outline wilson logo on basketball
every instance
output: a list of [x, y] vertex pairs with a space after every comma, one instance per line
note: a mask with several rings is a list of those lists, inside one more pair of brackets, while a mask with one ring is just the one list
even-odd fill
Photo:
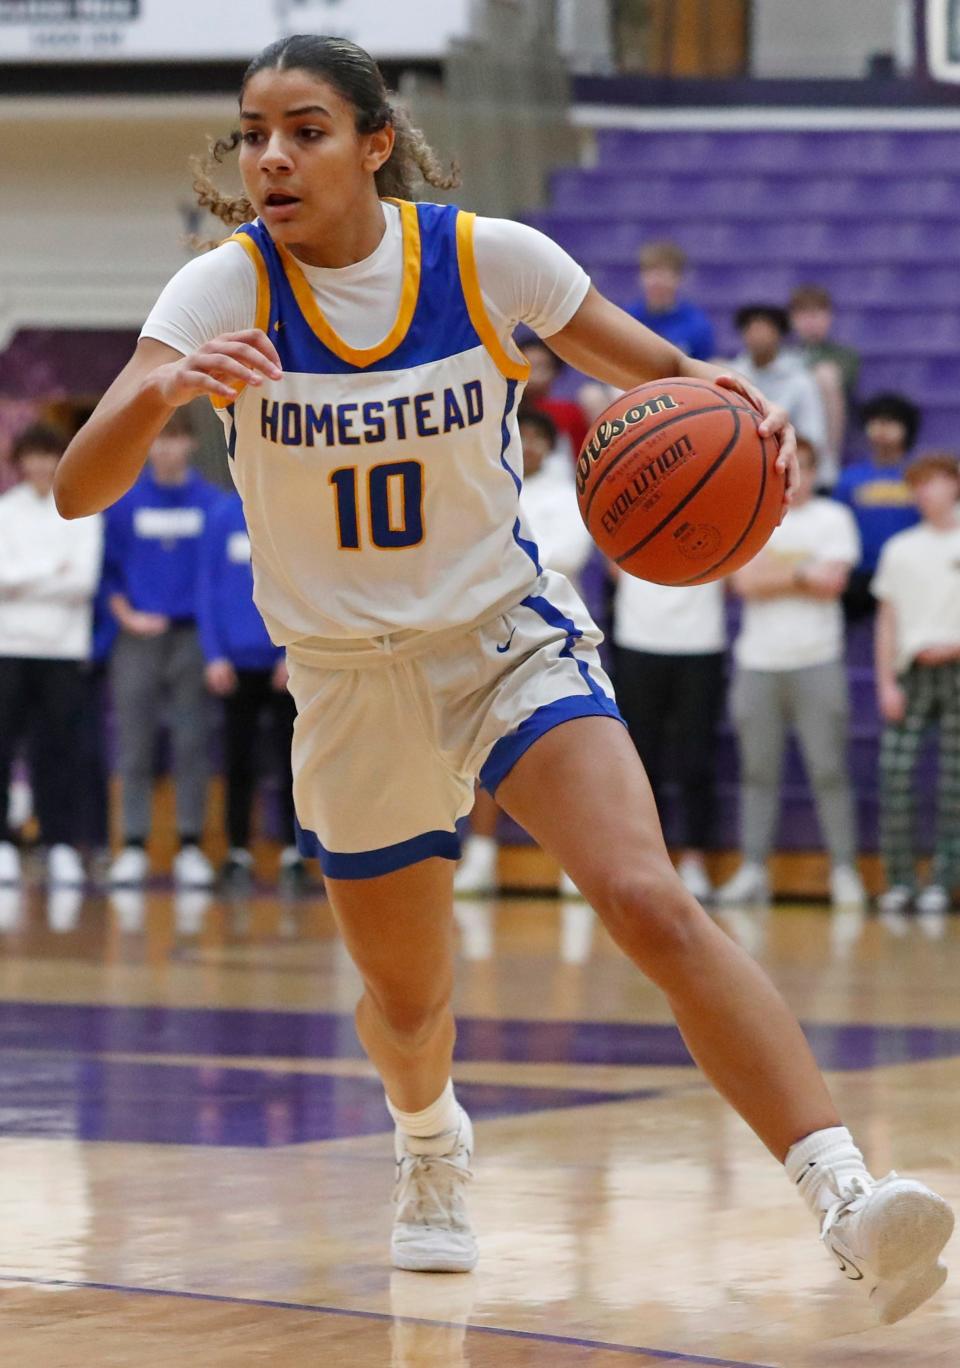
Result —
[[684, 433], [673, 443], [646, 463], [630, 481], [617, 495], [610, 506], [601, 515], [601, 522], [607, 533], [613, 533], [621, 520], [636, 505], [642, 502], [652, 488], [656, 487], [670, 471], [695, 453], [690, 437]]
[[661, 394], [627, 409], [621, 417], [600, 423], [581, 451], [577, 466], [577, 493], [582, 494], [589, 478], [591, 463], [597, 462], [611, 443], [633, 426], [650, 417], [679, 407], [677, 401], [668, 394]]

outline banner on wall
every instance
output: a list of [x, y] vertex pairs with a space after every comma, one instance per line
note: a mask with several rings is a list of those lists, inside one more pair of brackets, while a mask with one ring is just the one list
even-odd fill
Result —
[[950, 82], [960, 82], [960, 0], [927, 0], [926, 21], [927, 68], [929, 72], [935, 79]]
[[204, 61], [246, 59], [277, 38], [296, 32], [328, 33], [348, 37], [381, 58], [441, 57], [453, 38], [467, 35], [471, 0], [394, 0], [229, 0], [67, 0], [0, 0], [0, 61]]

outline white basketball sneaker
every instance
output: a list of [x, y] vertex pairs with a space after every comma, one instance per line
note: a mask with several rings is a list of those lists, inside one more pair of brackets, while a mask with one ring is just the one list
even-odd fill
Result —
[[397, 1208], [391, 1242], [392, 1264], [399, 1269], [429, 1272], [469, 1272], [477, 1264], [478, 1250], [466, 1210], [465, 1189], [472, 1176], [470, 1165], [473, 1147], [473, 1131], [469, 1116], [461, 1107], [459, 1127], [449, 1142], [446, 1137], [439, 1137], [444, 1152], [413, 1152], [409, 1147], [412, 1142], [419, 1148], [438, 1144], [433, 1140], [415, 1140], [396, 1130], [395, 1141], [397, 1175], [394, 1199]]
[[823, 1217], [821, 1239], [837, 1260], [846, 1278], [862, 1284], [882, 1323], [891, 1324], [909, 1315], [941, 1287], [947, 1276], [947, 1268], [938, 1258], [953, 1230], [954, 1214], [946, 1202], [923, 1184], [891, 1173], [881, 1181], [867, 1183], [853, 1178]]

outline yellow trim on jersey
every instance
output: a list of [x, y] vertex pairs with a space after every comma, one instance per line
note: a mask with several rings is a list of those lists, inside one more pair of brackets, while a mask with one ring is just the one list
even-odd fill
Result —
[[398, 310], [391, 330], [381, 342], [369, 348], [354, 348], [338, 335], [322, 312], [305, 274], [292, 254], [281, 243], [276, 245], [293, 293], [306, 321], [319, 339], [330, 351], [349, 364], [362, 368], [372, 364], [396, 350], [408, 332], [415, 311], [419, 293], [421, 272], [421, 243], [416, 206], [413, 202], [394, 200], [400, 210], [403, 242], [403, 280]]
[[[244, 248], [254, 265], [257, 276], [257, 301], [253, 326], [265, 332], [269, 330], [270, 305], [271, 299], [269, 278], [266, 264], [257, 244], [247, 233], [237, 233], [224, 240], [221, 246], [228, 242], [236, 242]], [[210, 396], [211, 402], [216, 409], [227, 408], [247, 386], [243, 385], [237, 386], [233, 400], [220, 396]]]
[[511, 357], [502, 344], [484, 306], [479, 282], [474, 247], [474, 225], [476, 216], [473, 212], [459, 211], [456, 224], [458, 262], [461, 282], [471, 322], [501, 373], [508, 379], [526, 380], [531, 370], [528, 363], [518, 361]]

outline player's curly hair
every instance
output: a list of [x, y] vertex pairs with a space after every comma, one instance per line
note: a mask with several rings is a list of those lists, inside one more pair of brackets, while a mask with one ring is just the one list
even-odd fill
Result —
[[[404, 107], [391, 101], [382, 74], [372, 57], [362, 48], [346, 39], [315, 35], [296, 35], [276, 41], [264, 49], [247, 67], [241, 87], [240, 100], [250, 79], [264, 69], [303, 69], [328, 82], [356, 110], [356, 127], [359, 134], [373, 133], [391, 124], [395, 132], [395, 143], [390, 158], [374, 175], [379, 195], [413, 199], [419, 182], [441, 189], [451, 189], [460, 184], [459, 170], [455, 163], [446, 172], [421, 130], [413, 125]], [[232, 228], [256, 218], [256, 212], [244, 195], [232, 196], [221, 191], [214, 178], [217, 167], [241, 144], [240, 130], [234, 130], [229, 136], [210, 141], [206, 156], [192, 158], [193, 186], [200, 205]]]

